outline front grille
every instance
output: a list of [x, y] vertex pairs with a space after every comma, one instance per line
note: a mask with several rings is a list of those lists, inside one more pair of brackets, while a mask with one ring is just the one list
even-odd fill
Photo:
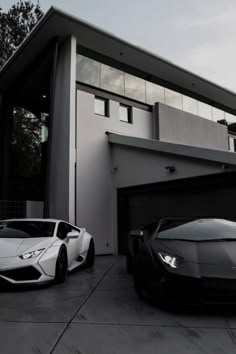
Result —
[[32, 266], [28, 266], [30, 267], [27, 267], [15, 269], [3, 271], [0, 272], [0, 275], [2, 275], [15, 281], [24, 281], [37, 280], [40, 278], [41, 274], [37, 269]]

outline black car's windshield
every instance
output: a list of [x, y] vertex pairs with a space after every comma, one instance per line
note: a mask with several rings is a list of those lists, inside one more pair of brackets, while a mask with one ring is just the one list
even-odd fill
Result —
[[39, 221], [1, 221], [0, 224], [0, 238], [20, 238], [24, 239], [26, 238], [47, 237], [52, 237], [54, 233], [55, 226], [55, 222]]
[[197, 219], [193, 220], [181, 219], [167, 219], [162, 222], [158, 231], [156, 238], [161, 239], [176, 240], [193, 241], [205, 241], [236, 240], [236, 222], [230, 220], [222, 219], [209, 219]]

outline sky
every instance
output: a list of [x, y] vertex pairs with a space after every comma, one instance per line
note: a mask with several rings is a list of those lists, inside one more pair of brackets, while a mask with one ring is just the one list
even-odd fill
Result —
[[[236, 31], [236, 0], [230, 0], [114, 0], [59, 0], [55, 1], [45, 0], [38, 1], [45, 13], [52, 5], [81, 18], [106, 30], [121, 38], [155, 53], [174, 63], [224, 87], [236, 92], [236, 41], [235, 37]], [[0, 7], [6, 12], [17, 0], [0, 0]]]

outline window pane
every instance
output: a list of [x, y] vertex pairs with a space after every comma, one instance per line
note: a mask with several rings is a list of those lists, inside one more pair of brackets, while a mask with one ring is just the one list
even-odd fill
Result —
[[199, 116], [203, 117], [204, 118], [208, 118], [206, 119], [212, 120], [212, 107], [202, 102], [198, 101], [198, 112]]
[[167, 89], [165, 89], [165, 104], [166, 104], [179, 109], [183, 109], [182, 103], [182, 99], [181, 94], [178, 93], [174, 91]]
[[99, 99], [100, 98], [95, 98], [95, 114], [97, 114], [105, 116], [106, 114], [105, 104], [105, 100]]
[[221, 110], [214, 107], [212, 107], [212, 110], [213, 120], [216, 122], [220, 120], [224, 120], [225, 118], [225, 112]]
[[144, 102], [145, 102], [145, 81], [132, 75], [128, 74], [125, 73], [125, 96]]
[[125, 106], [120, 105], [119, 110], [120, 120], [124, 122], [131, 123], [130, 114], [130, 107], [126, 106]]
[[183, 110], [190, 113], [197, 115], [198, 113], [198, 108], [197, 101], [194, 99], [190, 97], [184, 95], [182, 96], [183, 98]]
[[76, 77], [76, 80], [90, 85], [100, 87], [101, 85], [101, 65], [100, 63], [89, 58], [85, 57], [81, 55], [77, 55]]
[[101, 87], [106, 90], [122, 95], [124, 95], [124, 72], [121, 71], [103, 64], [101, 66]]
[[225, 117], [226, 121], [230, 124], [231, 123], [235, 123], [236, 121], [236, 116], [233, 115], [225, 112]]
[[146, 82], [146, 102], [153, 105], [154, 103], [159, 102], [164, 103], [164, 88], [160, 86], [147, 81]]

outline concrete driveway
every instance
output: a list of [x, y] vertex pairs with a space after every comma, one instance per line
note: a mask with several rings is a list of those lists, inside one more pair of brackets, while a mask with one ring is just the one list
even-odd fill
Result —
[[214, 354], [225, 353], [231, 354], [236, 353], [236, 308], [231, 306], [225, 307], [211, 307], [207, 309], [191, 309], [174, 312], [168, 311], [151, 305], [139, 299], [134, 291], [131, 276], [126, 274], [124, 257], [105, 256], [96, 258], [96, 265], [93, 271], [84, 269], [71, 274], [65, 284], [40, 289], [23, 291], [0, 291], [0, 354], [25, 354], [32, 353], [41, 354], [57, 353], [65, 354], [69, 353], [86, 354], [113, 354], [117, 353], [128, 354], [174, 353], [185, 354], [210, 353]]

